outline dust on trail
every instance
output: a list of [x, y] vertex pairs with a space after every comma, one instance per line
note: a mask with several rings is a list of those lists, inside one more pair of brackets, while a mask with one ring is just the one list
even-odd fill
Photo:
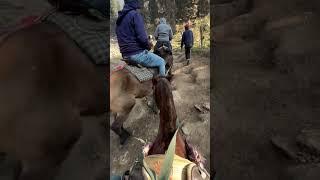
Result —
[[[78, 141], [61, 167], [59, 174], [55, 179], [58, 180], [69, 180], [73, 179], [80, 180], [92, 180], [105, 179], [108, 174], [108, 170], [106, 169], [107, 161], [107, 157], [106, 153], [108, 148], [105, 143], [107, 137], [102, 128], [100, 122], [105, 120], [106, 115], [96, 117], [85, 117], [81, 119], [83, 126], [83, 134], [79, 141]], [[41, 15], [41, 13], [46, 11], [50, 7], [45, 0], [27, 0], [29, 1], [21, 0], [0, 0], [0, 29], [15, 24], [23, 17], [31, 15]], [[12, 162], [8, 161], [1, 155], [0, 162], [0, 180], [13, 180], [13, 166]]]
[[[173, 70], [174, 78], [172, 82], [174, 102], [175, 104], [179, 121], [184, 122], [183, 130], [187, 135], [189, 140], [202, 154], [207, 160], [206, 166], [208, 170], [210, 166], [210, 114], [208, 110], [201, 113], [194, 108], [194, 105], [202, 105], [205, 103], [210, 103], [210, 70], [209, 57], [202, 57], [199, 55], [193, 55], [192, 63], [187, 67], [186, 64], [183, 53], [179, 51], [180, 52], [174, 52], [174, 66]], [[111, 162], [111, 175], [117, 175], [122, 174], [132, 166], [135, 160], [142, 152], [142, 148], [145, 142], [148, 143], [152, 142], [155, 138], [157, 134], [159, 123], [159, 115], [157, 115], [148, 107], [146, 99], [137, 99], [137, 102], [124, 125], [126, 129], [132, 133], [132, 136], [125, 145], [121, 146], [117, 135], [111, 131], [110, 136], [111, 148], [110, 152]], [[118, 44], [112, 43], [111, 48], [115, 54], [111, 54], [111, 62], [115, 63], [118, 62]], [[111, 124], [114, 119], [111, 117]]]

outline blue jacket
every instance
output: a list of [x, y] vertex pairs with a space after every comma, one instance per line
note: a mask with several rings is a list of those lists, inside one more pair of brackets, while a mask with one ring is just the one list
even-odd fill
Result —
[[137, 1], [132, 1], [130, 2], [125, 4], [123, 10], [118, 12], [118, 18], [116, 24], [116, 31], [119, 47], [123, 57], [127, 57], [138, 54], [149, 48], [149, 43], [147, 35], [145, 31], [143, 18], [140, 13], [136, 12], [138, 11], [136, 10], [140, 8], [139, 2]]
[[189, 29], [190, 30], [185, 30], [183, 33], [181, 43], [181, 48], [182, 48], [184, 44], [185, 46], [186, 47], [193, 47], [194, 40], [193, 36], [193, 32]]

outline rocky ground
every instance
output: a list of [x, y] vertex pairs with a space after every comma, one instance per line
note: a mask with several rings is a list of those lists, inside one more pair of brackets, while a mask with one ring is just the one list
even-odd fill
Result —
[[[199, 55], [193, 55], [193, 62], [187, 67], [184, 60], [184, 54], [181, 52], [174, 52], [174, 66], [173, 71], [174, 75], [174, 79], [172, 83], [174, 100], [179, 120], [184, 122], [183, 130], [188, 136], [189, 141], [196, 147], [197, 147], [204, 157], [208, 160], [206, 166], [209, 170], [210, 166], [210, 112], [209, 114], [210, 106], [209, 98], [210, 92], [209, 86], [210, 84], [210, 67], [209, 57], [203, 57]], [[142, 151], [142, 148], [145, 142], [152, 142], [157, 134], [159, 122], [159, 116], [154, 113], [149, 107], [145, 99], [138, 99], [136, 104], [129, 116], [125, 126], [132, 134], [133, 136], [125, 146], [120, 146], [118, 136], [114, 133], [110, 131], [111, 152], [110, 150], [111, 164], [111, 174], [121, 174], [132, 166], [134, 161]], [[114, 49], [115, 55], [111, 54], [111, 58], [117, 56], [117, 44], [114, 44]], [[117, 62], [115, 57], [111, 62]], [[113, 122], [113, 118], [111, 116], [111, 123]]]
[[216, 24], [213, 28], [215, 41], [214, 52], [217, 57], [214, 64], [213, 85], [213, 95], [210, 100], [214, 103], [213, 140], [214, 151], [210, 154], [214, 156], [214, 166], [217, 172], [217, 179], [232, 180], [236, 179], [257, 180], [311, 180], [320, 178], [319, 157], [318, 151], [320, 140], [318, 133], [320, 128], [319, 93], [319, 47], [320, 40], [318, 34], [320, 27], [316, 1], [303, 1], [295, 0], [291, 1], [235, 0], [214, 1], [215, 7]]

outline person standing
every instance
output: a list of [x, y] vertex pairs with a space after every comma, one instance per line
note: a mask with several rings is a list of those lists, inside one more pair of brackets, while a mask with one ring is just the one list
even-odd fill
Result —
[[181, 50], [182, 50], [184, 45], [185, 49], [185, 57], [187, 61], [187, 65], [189, 65], [191, 61], [191, 48], [193, 47], [194, 41], [193, 33], [190, 28], [190, 24], [188, 22], [185, 26], [185, 31], [183, 33], [181, 43]]

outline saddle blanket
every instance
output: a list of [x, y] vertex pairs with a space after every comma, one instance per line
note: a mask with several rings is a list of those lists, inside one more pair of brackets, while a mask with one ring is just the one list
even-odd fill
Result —
[[142, 67], [142, 68], [135, 66], [128, 65], [125, 63], [120, 63], [116, 64], [112, 64], [110, 65], [111, 71], [109, 72], [115, 72], [120, 70], [124, 68], [126, 69], [131, 73], [141, 82], [143, 82], [151, 80], [154, 76], [154, 75], [158, 74], [158, 72], [157, 68], [150, 68]]
[[104, 21], [96, 21], [91, 19], [86, 16], [82, 15], [74, 16], [70, 15], [66, 15], [60, 12], [54, 12], [45, 18], [44, 21], [50, 22], [55, 24], [59, 26], [64, 32], [68, 34], [71, 39], [75, 41], [78, 46], [88, 55], [94, 64], [99, 65], [107, 65], [107, 57], [109, 57], [109, 49], [107, 46], [108, 41], [107, 36], [108, 22]]

